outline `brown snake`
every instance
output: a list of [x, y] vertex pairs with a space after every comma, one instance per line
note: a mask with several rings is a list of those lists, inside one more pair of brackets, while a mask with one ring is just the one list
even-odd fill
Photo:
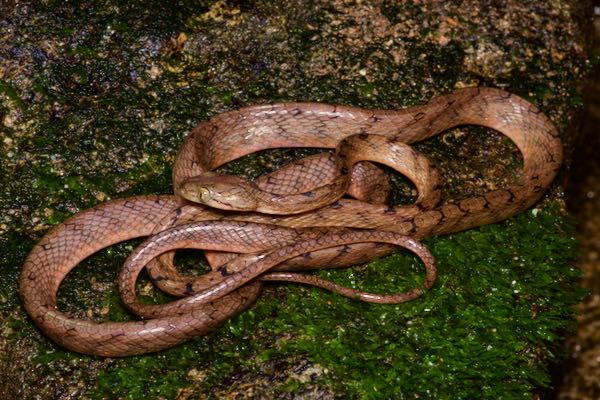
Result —
[[[230, 161], [259, 150], [277, 147], [308, 147], [335, 148], [343, 139], [355, 134], [368, 146], [373, 135], [383, 135], [391, 143], [411, 143], [431, 137], [458, 125], [473, 124], [492, 128], [509, 137], [523, 153], [523, 170], [518, 182], [507, 188], [441, 205], [421, 199], [419, 204], [407, 206], [389, 206], [376, 199], [374, 203], [342, 198], [320, 208], [291, 215], [266, 215], [255, 212], [231, 213], [190, 204], [175, 196], [142, 196], [108, 202], [75, 215], [48, 233], [33, 249], [24, 263], [20, 281], [20, 291], [24, 306], [37, 325], [57, 343], [74, 351], [105, 356], [124, 356], [163, 349], [208, 331], [251, 304], [260, 293], [261, 282], [252, 278], [302, 280], [291, 272], [273, 272], [269, 275], [259, 275], [279, 262], [287, 260], [281, 269], [311, 268], [320, 265], [339, 266], [366, 260], [389, 252], [391, 247], [382, 243], [406, 245], [429, 265], [428, 254], [412, 239], [458, 231], [504, 219], [529, 207], [540, 198], [560, 167], [562, 150], [557, 131], [548, 118], [535, 107], [521, 98], [497, 89], [474, 88], [461, 90], [435, 98], [425, 105], [397, 111], [375, 111], [313, 103], [291, 103], [249, 107], [221, 114], [201, 124], [188, 136], [177, 158], [173, 176], [175, 193], [193, 197], [202, 188], [187, 182]], [[140, 312], [152, 318], [140, 321], [96, 323], [71, 317], [56, 309], [56, 296], [60, 284], [71, 269], [88, 256], [113, 243], [153, 234], [158, 234], [144, 243], [127, 261], [129, 269], [120, 276], [119, 287], [129, 308], [136, 309], [135, 278], [146, 262], [151, 276], [160, 288], [177, 295], [194, 294], [167, 308], [147, 309]], [[151, 259], [165, 251], [177, 248], [192, 237], [202, 237], [204, 242], [197, 246], [211, 250], [250, 253], [237, 258], [220, 252], [208, 252], [207, 258], [215, 271], [198, 283], [181, 276], [172, 267], [172, 253], [162, 254], [160, 263]], [[430, 183], [419, 183], [419, 174], [411, 171], [406, 172], [420, 190], [429, 190], [435, 199], [438, 188]], [[429, 267], [423, 287], [431, 286], [433, 269]], [[277, 250], [263, 246], [277, 239]], [[419, 295], [421, 288], [408, 293], [409, 298]]]

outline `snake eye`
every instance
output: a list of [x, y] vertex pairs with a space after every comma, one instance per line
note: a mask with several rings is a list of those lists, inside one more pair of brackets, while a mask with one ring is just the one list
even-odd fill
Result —
[[207, 203], [211, 198], [211, 194], [209, 189], [205, 187], [200, 187], [198, 190], [199, 196], [200, 194], [200, 199], [203, 203]]

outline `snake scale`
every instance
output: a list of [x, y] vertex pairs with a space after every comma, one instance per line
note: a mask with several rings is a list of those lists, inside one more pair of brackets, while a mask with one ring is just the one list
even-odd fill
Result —
[[[404, 246], [422, 258], [427, 270], [423, 285], [390, 300], [401, 301], [415, 298], [434, 283], [435, 268], [432, 256], [416, 241], [421, 238], [458, 231], [502, 220], [530, 207], [541, 197], [561, 166], [562, 146], [556, 128], [542, 112], [522, 98], [498, 89], [468, 88], [435, 98], [426, 104], [395, 111], [372, 110], [315, 103], [285, 103], [247, 107], [217, 115], [197, 126], [184, 141], [173, 168], [174, 195], [140, 196], [107, 202], [77, 214], [53, 229], [34, 247], [24, 263], [20, 279], [20, 293], [26, 311], [45, 334], [61, 346], [83, 353], [116, 357], [151, 352], [169, 347], [211, 330], [252, 303], [260, 293], [262, 280], [287, 280], [315, 284], [362, 300], [386, 302], [385, 295], [363, 294], [293, 271], [325, 265], [345, 266], [388, 253], [396, 246]], [[468, 124], [485, 126], [504, 134], [514, 142], [523, 155], [523, 167], [519, 180], [507, 188], [439, 205], [439, 187], [435, 170], [423, 157], [404, 145], [427, 139], [456, 126]], [[125, 305], [145, 318], [139, 321], [101, 323], [72, 317], [57, 309], [57, 290], [67, 274], [86, 257], [117, 242], [145, 236], [150, 237], [130, 255], [118, 280]], [[261, 213], [254, 203], [243, 211], [227, 211], [199, 205], [186, 200], [223, 202], [218, 208], [236, 209], [238, 201], [230, 200], [234, 188], [229, 181], [219, 193], [221, 178], [210, 171], [255, 151], [278, 147], [313, 147], [336, 150], [338, 157], [320, 156], [336, 168], [323, 166], [312, 178], [298, 178], [291, 170], [265, 177], [251, 188], [271, 195], [271, 201], [284, 201], [276, 215]], [[390, 206], [372, 192], [386, 191], [385, 183], [373, 183], [369, 194], [353, 188], [355, 175], [365, 175], [364, 182], [377, 182], [378, 171], [365, 160], [388, 164], [388, 154], [408, 164], [402, 170], [416, 185], [420, 195], [414, 205]], [[184, 247], [204, 248], [213, 271], [195, 281], [178, 273], [173, 266], [173, 250]], [[170, 304], [155, 306], [141, 305], [135, 295], [135, 279], [144, 265], [158, 287], [177, 296], [188, 296]], [[342, 181], [334, 172], [332, 183], [315, 184], [313, 179], [341, 166], [341, 175], [353, 177]], [[305, 209], [293, 211], [294, 200], [326, 199], [314, 210], [311, 201], [304, 201]], [[351, 192], [353, 199], [327, 194], [329, 189]], [[381, 152], [381, 145], [398, 150]], [[347, 143], [344, 152], [338, 149], [341, 142]]]

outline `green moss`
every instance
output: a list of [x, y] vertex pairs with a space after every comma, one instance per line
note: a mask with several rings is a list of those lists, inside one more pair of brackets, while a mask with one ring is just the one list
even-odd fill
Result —
[[26, 105], [20, 97], [15, 89], [7, 83], [1, 80], [0, 81], [0, 94], [6, 95], [17, 108], [22, 111], [25, 111]]
[[0, 258], [2, 262], [0, 266], [2, 272], [0, 275], [0, 309], [3, 315], [7, 315], [11, 309], [19, 306], [19, 300], [16, 295], [18, 284], [18, 278], [21, 264], [20, 260], [23, 260], [34, 243], [28, 238], [14, 233], [9, 233], [0, 236]]

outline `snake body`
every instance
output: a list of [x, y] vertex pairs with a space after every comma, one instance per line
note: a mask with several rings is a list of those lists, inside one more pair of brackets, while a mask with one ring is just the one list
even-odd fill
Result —
[[[142, 196], [108, 202], [73, 216], [46, 235], [32, 250], [24, 264], [20, 280], [20, 291], [24, 306], [34, 321], [48, 336], [61, 345], [79, 352], [108, 356], [122, 356], [153, 351], [171, 346], [208, 331], [251, 304], [259, 294], [261, 282], [253, 279], [281, 260], [288, 260], [283, 269], [305, 268], [332, 261], [341, 265], [364, 261], [376, 254], [390, 252], [390, 246], [362, 242], [358, 239], [398, 244], [406, 236], [418, 239], [431, 235], [448, 233], [502, 220], [529, 207], [539, 199], [560, 168], [563, 147], [551, 121], [534, 106], [515, 95], [496, 89], [472, 88], [434, 98], [428, 104], [396, 111], [376, 111], [314, 103], [287, 103], [250, 107], [220, 114], [201, 124], [186, 138], [175, 163], [173, 178], [175, 193], [179, 195], [186, 183], [230, 161], [259, 150], [277, 147], [316, 147], [333, 149], [350, 135], [357, 135], [356, 141], [368, 146], [373, 135], [380, 135], [391, 143], [415, 143], [459, 125], [474, 124], [492, 128], [509, 137], [523, 154], [523, 169], [519, 180], [510, 187], [471, 197], [452, 203], [399, 206], [341, 198], [318, 209], [286, 215], [267, 215], [255, 212], [233, 213], [192, 205], [178, 196]], [[175, 248], [189, 236], [190, 223], [206, 226], [206, 235], [219, 235], [216, 244], [228, 237], [236, 246], [204, 246], [212, 250], [248, 253], [261, 247], [243, 247], [245, 242], [258, 243], [268, 239], [267, 231], [283, 239], [287, 254], [276, 254], [266, 248], [258, 259], [252, 254], [240, 257], [241, 269], [218, 281], [217, 295], [201, 285], [190, 291], [209, 302], [187, 300], [195, 305], [164, 316], [159, 310], [149, 319], [136, 322], [92, 322], [71, 317], [56, 309], [56, 295], [60, 284], [71, 269], [94, 252], [123, 240], [150, 235], [169, 228], [169, 246], [162, 247], [150, 238], [136, 254], [145, 256], [128, 260], [132, 269], [121, 275], [119, 285], [123, 292], [133, 292], [138, 269], [147, 263], [151, 275], [160, 287], [179, 295], [188, 294], [191, 282], [179, 276], [169, 265], [172, 255], [162, 255], [163, 263], [148, 260], [164, 251]], [[206, 255], [214, 270], [233, 259], [231, 255], [213, 252]], [[297, 279], [286, 272], [272, 272], [271, 279]], [[436, 192], [437, 186], [425, 183], [421, 187]], [[429, 268], [424, 287], [430, 284], [432, 272]], [[261, 267], [261, 259], [276, 256]], [[251, 228], [232, 229], [237, 223]], [[129, 297], [128, 304], [135, 304], [135, 298]], [[179, 279], [183, 285], [169, 285]]]

